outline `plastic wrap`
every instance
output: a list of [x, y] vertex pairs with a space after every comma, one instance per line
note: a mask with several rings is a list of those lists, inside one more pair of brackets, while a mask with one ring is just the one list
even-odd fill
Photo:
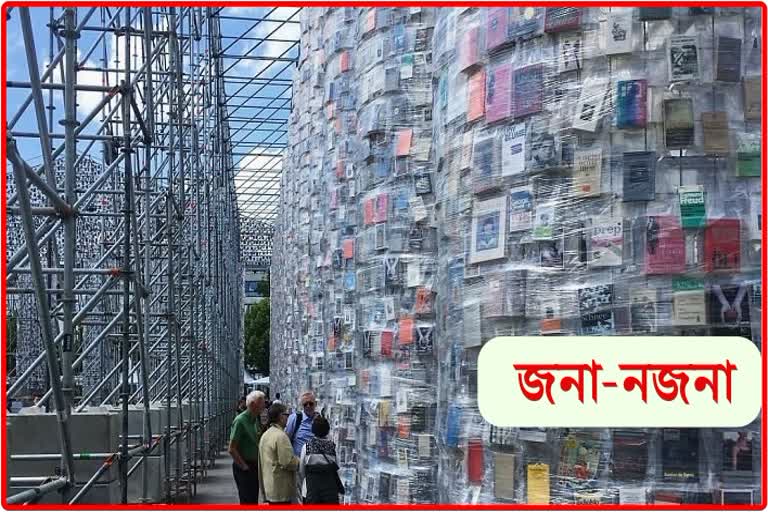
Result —
[[759, 10], [708, 8], [377, 8], [302, 9], [302, 50], [294, 86], [294, 104], [273, 261], [272, 364], [275, 390], [292, 397], [307, 386], [318, 391], [340, 448], [348, 503], [729, 503], [759, 499], [759, 421], [741, 429], [496, 429], [483, 420], [477, 408], [477, 357], [483, 343], [498, 335], [741, 335], [760, 345], [760, 50]]

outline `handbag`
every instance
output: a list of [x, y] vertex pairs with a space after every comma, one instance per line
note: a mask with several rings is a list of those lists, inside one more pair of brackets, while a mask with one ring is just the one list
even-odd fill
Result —
[[328, 459], [327, 455], [323, 453], [323, 456], [328, 464], [332, 466], [334, 470], [334, 474], [337, 488], [338, 495], [339, 494], [345, 495], [345, 488], [338, 473], [339, 468], [338, 464], [334, 461], [333, 463]]

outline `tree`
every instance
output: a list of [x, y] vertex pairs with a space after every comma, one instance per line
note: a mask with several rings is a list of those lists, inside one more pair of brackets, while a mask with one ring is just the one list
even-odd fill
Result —
[[269, 376], [269, 359], [270, 349], [269, 345], [270, 331], [270, 315], [269, 282], [268, 278], [260, 283], [260, 290], [265, 298], [247, 308], [244, 320], [244, 333], [245, 337], [244, 360], [247, 369]]

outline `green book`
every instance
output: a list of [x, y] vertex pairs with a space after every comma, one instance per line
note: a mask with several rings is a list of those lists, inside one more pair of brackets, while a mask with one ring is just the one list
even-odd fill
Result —
[[678, 189], [680, 208], [681, 223], [683, 228], [700, 228], [704, 227], [706, 220], [705, 195], [703, 186], [699, 185], [681, 186]]
[[744, 177], [759, 177], [761, 173], [760, 136], [752, 133], [743, 133], [738, 135], [737, 160], [737, 176]]

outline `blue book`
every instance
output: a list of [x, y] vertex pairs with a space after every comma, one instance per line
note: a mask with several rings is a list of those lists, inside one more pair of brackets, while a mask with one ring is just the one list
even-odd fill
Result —
[[617, 127], [620, 129], [630, 129], [645, 128], [647, 121], [647, 81], [643, 79], [641, 80], [627, 80], [618, 82], [617, 98]]

